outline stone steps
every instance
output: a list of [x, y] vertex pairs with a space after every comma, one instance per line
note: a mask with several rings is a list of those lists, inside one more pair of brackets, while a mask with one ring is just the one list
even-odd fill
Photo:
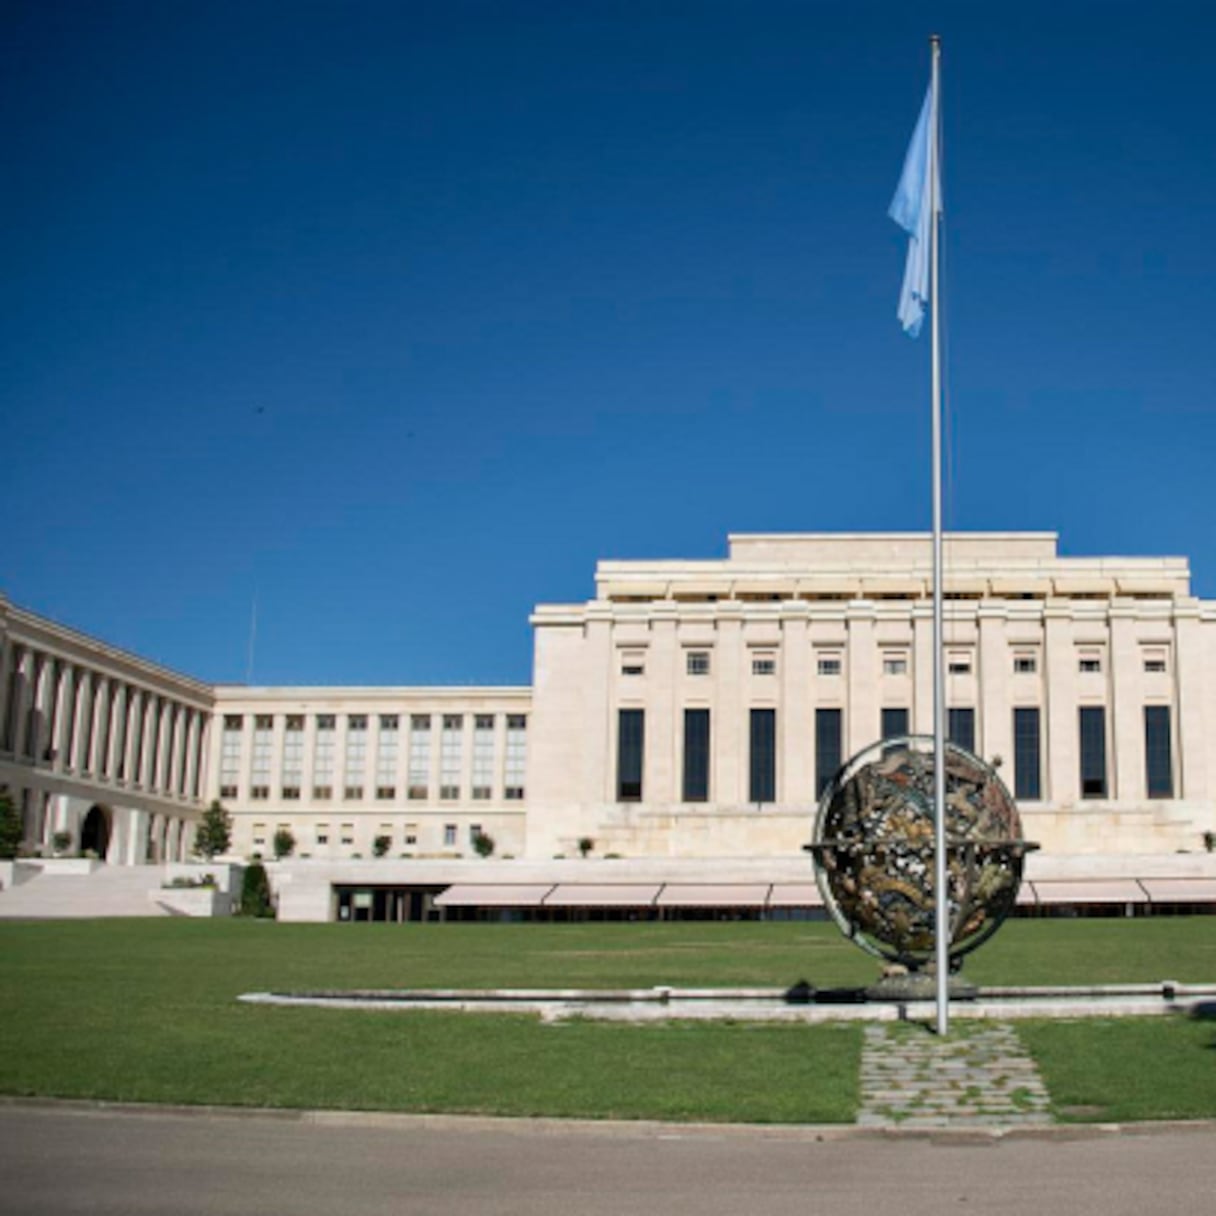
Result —
[[40, 874], [0, 892], [0, 919], [61, 919], [107, 917], [156, 917], [170, 914], [148, 896], [161, 888], [164, 871], [159, 864], [129, 867], [101, 867], [91, 873], [70, 875]]

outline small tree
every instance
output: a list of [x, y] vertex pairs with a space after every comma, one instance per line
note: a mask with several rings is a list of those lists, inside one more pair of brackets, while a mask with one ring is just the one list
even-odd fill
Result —
[[0, 860], [12, 860], [18, 856], [23, 839], [24, 829], [22, 816], [6, 790], [0, 792]]
[[232, 822], [231, 816], [218, 800], [213, 800], [203, 814], [197, 829], [192, 851], [199, 856], [209, 861], [219, 854], [227, 852], [231, 844]]
[[472, 838], [472, 847], [479, 857], [486, 858], [493, 854], [495, 847], [495, 840], [484, 832], [479, 832]]
[[383, 834], [376, 836], [373, 841], [373, 853], [376, 858], [382, 858], [386, 856], [391, 846], [391, 836]]
[[291, 856], [295, 849], [296, 841], [293, 833], [288, 828], [280, 828], [275, 833], [273, 840], [273, 847], [276, 860], [281, 860]]
[[262, 863], [255, 861], [246, 867], [243, 878], [242, 891], [239, 912], [242, 916], [266, 918], [273, 916], [269, 884], [265, 868]]
[[582, 836], [578, 842], [578, 848], [582, 857], [586, 858], [590, 852], [594, 849], [595, 845], [594, 839], [588, 836]]

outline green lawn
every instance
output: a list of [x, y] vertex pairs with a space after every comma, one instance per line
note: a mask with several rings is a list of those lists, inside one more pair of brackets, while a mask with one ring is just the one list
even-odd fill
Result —
[[[0, 924], [0, 1092], [145, 1101], [617, 1117], [810, 1122], [850, 1121], [856, 1110], [859, 1031], [853, 1026], [762, 1026], [741, 1023], [628, 1026], [584, 1022], [547, 1026], [527, 1016], [361, 1012], [244, 1006], [234, 998], [246, 990], [373, 987], [787, 985], [804, 978], [821, 987], [865, 983], [876, 967], [827, 924], [699, 923], [624, 925], [277, 925], [271, 922], [150, 920]], [[1021, 984], [1210, 979], [1216, 975], [1216, 920], [1013, 921], [966, 967], [977, 982]], [[1215, 1068], [1210, 1029], [1152, 1018], [1134, 1049], [1140, 1067], [1150, 1073], [1158, 1056], [1181, 1059], [1179, 1074]], [[1097, 1066], [1061, 1087], [1063, 1106], [1110, 1108]], [[1083, 1024], [1031, 1028], [1027, 1040], [1050, 1071], [1053, 1033], [1087, 1033]], [[1119, 1071], [1129, 1047], [1103, 1038], [1092, 1056]], [[1200, 1081], [1190, 1112], [1216, 1112]]]

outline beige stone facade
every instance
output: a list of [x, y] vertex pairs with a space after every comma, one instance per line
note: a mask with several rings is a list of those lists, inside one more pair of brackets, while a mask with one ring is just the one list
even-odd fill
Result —
[[[111, 862], [177, 858], [187, 853], [201, 808], [217, 797], [235, 814], [234, 853], [271, 855], [276, 831], [291, 831], [298, 857], [335, 863], [373, 857], [450, 860], [473, 857], [476, 834], [493, 839], [496, 859], [574, 857], [589, 839], [592, 855], [632, 858], [793, 858], [808, 839], [818, 792], [840, 761], [884, 736], [932, 729], [930, 547], [923, 534], [733, 535], [726, 559], [599, 563], [594, 600], [535, 609], [534, 679], [531, 688], [259, 688], [202, 685], [0, 601], [0, 779], [24, 810], [28, 847], [47, 851], [57, 830], [100, 844]], [[1163, 854], [1204, 849], [1204, 834], [1216, 832], [1216, 606], [1191, 596], [1188, 564], [1181, 558], [1061, 558], [1052, 533], [954, 535], [947, 542], [946, 656], [952, 733], [1000, 769], [1016, 796], [1028, 836], [1058, 854]]]

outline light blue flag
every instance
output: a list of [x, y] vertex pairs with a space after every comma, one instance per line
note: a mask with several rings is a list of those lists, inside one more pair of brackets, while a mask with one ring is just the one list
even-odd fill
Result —
[[903, 170], [888, 213], [910, 236], [898, 315], [904, 330], [913, 338], [919, 334], [930, 291], [930, 240], [933, 205], [933, 186], [930, 173], [931, 162], [936, 166], [936, 157], [931, 153], [937, 125], [932, 85], [930, 86], [906, 154]]

